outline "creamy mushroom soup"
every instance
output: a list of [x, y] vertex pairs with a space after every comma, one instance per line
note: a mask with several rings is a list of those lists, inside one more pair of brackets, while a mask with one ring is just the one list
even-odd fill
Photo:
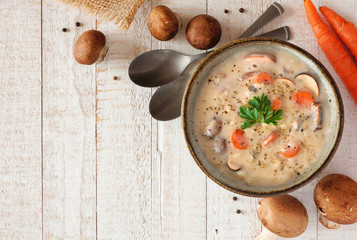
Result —
[[269, 50], [265, 52], [255, 52], [239, 51], [213, 67], [204, 83], [201, 83], [200, 89], [196, 97], [193, 109], [194, 129], [194, 137], [204, 155], [222, 174], [251, 186], [263, 187], [280, 185], [292, 180], [308, 169], [319, 155], [325, 140], [325, 134], [329, 119], [329, 109], [326, 94], [323, 89], [320, 89], [308, 66], [289, 52]]

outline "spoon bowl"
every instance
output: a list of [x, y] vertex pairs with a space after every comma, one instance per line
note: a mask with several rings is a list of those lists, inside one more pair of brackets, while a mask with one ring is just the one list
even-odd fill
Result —
[[189, 64], [198, 59], [205, 57], [208, 53], [201, 54], [188, 56], [171, 50], [165, 49], [160, 49], [147, 52], [139, 56], [132, 61], [129, 67], [129, 76], [135, 84], [145, 87], [155, 87], [167, 84], [182, 74]]
[[150, 113], [156, 120], [165, 121], [171, 120], [176, 118], [181, 115], [181, 105], [186, 86], [191, 76], [190, 74], [186, 74], [179, 77], [174, 81], [162, 86], [156, 91], [152, 97], [149, 105], [149, 109]]

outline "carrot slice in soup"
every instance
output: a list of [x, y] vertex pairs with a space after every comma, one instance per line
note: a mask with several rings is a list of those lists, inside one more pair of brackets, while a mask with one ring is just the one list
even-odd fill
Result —
[[274, 110], [279, 111], [277, 110], [282, 109], [282, 102], [280, 98], [278, 97], [276, 97], [273, 101], [272, 105], [272, 109], [270, 110]]
[[295, 156], [299, 153], [300, 149], [300, 146], [299, 145], [293, 146], [288, 145], [290, 146], [287, 147], [283, 149], [285, 150], [281, 152], [281, 155], [286, 158], [291, 158]]
[[272, 84], [273, 82], [273, 78], [269, 73], [263, 72], [259, 74], [258, 75], [256, 81], [257, 83], [266, 84]]
[[314, 99], [311, 94], [305, 91], [299, 91], [292, 96], [292, 100], [296, 102], [299, 105], [304, 107], [308, 107], [312, 105], [314, 103]]
[[278, 133], [274, 132], [273, 132], [264, 139], [262, 140], [262, 144], [265, 146], [269, 145], [271, 143], [276, 140], [276, 139], [280, 137], [280, 135]]
[[234, 148], [242, 150], [248, 148], [248, 141], [245, 136], [245, 132], [243, 130], [239, 129], [238, 129], [234, 131], [231, 137], [231, 141]]

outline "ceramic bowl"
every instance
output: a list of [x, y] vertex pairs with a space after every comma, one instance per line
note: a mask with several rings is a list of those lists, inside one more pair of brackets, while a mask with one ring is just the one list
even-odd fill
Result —
[[[199, 64], [192, 76], [186, 88], [182, 106], [182, 117], [184, 133], [188, 148], [197, 164], [204, 173], [217, 184], [233, 192], [244, 195], [258, 197], [275, 195], [292, 191], [306, 184], [316, 177], [327, 165], [331, 160], [336, 151], [342, 136], [344, 119], [343, 103], [338, 89], [336, 84], [329, 72], [319, 61], [306, 51], [290, 43], [274, 39], [254, 38], [237, 40], [224, 45], [211, 53]], [[195, 105], [195, 98], [200, 88], [202, 82], [205, 81], [211, 68], [223, 61], [236, 52], [250, 47], [259, 53], [259, 48], [272, 48], [289, 52], [308, 65], [320, 87], [323, 87], [329, 100], [330, 114], [329, 126], [326, 135], [327, 139], [320, 154], [311, 166], [293, 180], [279, 186], [265, 187], [260, 187], [250, 186], [238, 181], [236, 181], [221, 172], [207, 159], [195, 140], [194, 133], [193, 108]]]

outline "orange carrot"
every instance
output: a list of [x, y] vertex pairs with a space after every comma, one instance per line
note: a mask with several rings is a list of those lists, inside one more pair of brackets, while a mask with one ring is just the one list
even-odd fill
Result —
[[280, 98], [278, 97], [276, 97], [273, 101], [272, 105], [272, 109], [270, 110], [274, 110], [279, 111], [277, 110], [282, 109], [282, 103]]
[[353, 23], [352, 22], [348, 22], [343, 18], [337, 14], [337, 13], [325, 6], [321, 7], [320, 6], [320, 11], [325, 17], [331, 26], [334, 31], [350, 51], [353, 56], [357, 61], [357, 30]]
[[248, 148], [248, 141], [245, 136], [245, 132], [243, 130], [239, 129], [238, 129], [234, 131], [231, 137], [231, 141], [234, 148], [242, 150]]
[[262, 141], [263, 146], [267, 146], [268, 145], [274, 141], [281, 136], [278, 133], [274, 132], [273, 132], [270, 134], [264, 139]]
[[304, 0], [304, 4], [306, 11], [308, 20], [316, 37], [321, 48], [325, 54], [331, 64], [344, 83], [346, 87], [357, 104], [357, 68], [352, 59], [344, 48], [342, 44], [321, 18], [311, 0]]
[[299, 91], [292, 96], [292, 100], [298, 104], [299, 105], [303, 107], [307, 107], [311, 106], [314, 102], [314, 99], [311, 94], [305, 91]]
[[297, 145], [292, 147], [290, 146], [289, 146], [283, 149], [285, 150], [281, 152], [281, 155], [286, 158], [291, 158], [295, 156], [299, 153], [300, 149], [300, 147], [301, 146]]
[[258, 83], [271, 84], [273, 83], [273, 78], [269, 73], [263, 72], [261, 73], [257, 76], [256, 82]]

